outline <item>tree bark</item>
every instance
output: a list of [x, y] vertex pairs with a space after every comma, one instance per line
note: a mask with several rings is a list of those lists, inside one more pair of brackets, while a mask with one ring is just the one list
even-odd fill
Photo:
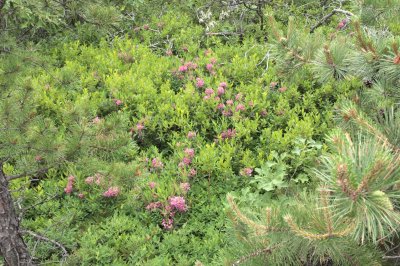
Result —
[[6, 2], [6, 0], [0, 0], [0, 12], [1, 10], [4, 6]]
[[34, 265], [26, 245], [22, 237], [19, 232], [19, 221], [13, 206], [12, 198], [10, 192], [8, 188], [8, 182], [2, 168], [2, 166], [0, 163], [0, 255], [3, 256], [5, 266], [27, 266]]

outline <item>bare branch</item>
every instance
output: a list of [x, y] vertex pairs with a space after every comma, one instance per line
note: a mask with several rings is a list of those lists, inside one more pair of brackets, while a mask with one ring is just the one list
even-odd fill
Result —
[[61, 249], [62, 253], [62, 258], [64, 262], [68, 256], [68, 253], [65, 247], [60, 243], [54, 240], [48, 238], [42, 235], [41, 235], [29, 230], [20, 230], [19, 232], [23, 234], [28, 234], [40, 240], [44, 241], [49, 242]]
[[310, 33], [313, 33], [315, 30], [316, 29], [322, 25], [335, 14], [337, 13], [341, 13], [346, 15], [347, 16], [354, 16], [354, 14], [348, 11], [340, 9], [333, 9], [332, 12], [326, 15], [315, 25], [310, 29]]
[[43, 168], [35, 171], [29, 172], [25, 172], [15, 175], [10, 176], [6, 176], [7, 181], [9, 181], [23, 177], [30, 176], [38, 174], [46, 173], [49, 169], [50, 168]]

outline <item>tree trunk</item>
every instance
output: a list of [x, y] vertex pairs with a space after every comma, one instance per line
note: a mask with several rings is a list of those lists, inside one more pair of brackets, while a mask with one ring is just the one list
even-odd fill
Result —
[[6, 2], [6, 0], [0, 0], [0, 10], [3, 8]]
[[8, 182], [0, 164], [0, 254], [4, 259], [5, 266], [24, 266], [33, 265], [32, 259], [29, 253], [26, 245], [21, 236], [19, 232], [19, 222], [14, 209], [11, 195], [8, 189]]

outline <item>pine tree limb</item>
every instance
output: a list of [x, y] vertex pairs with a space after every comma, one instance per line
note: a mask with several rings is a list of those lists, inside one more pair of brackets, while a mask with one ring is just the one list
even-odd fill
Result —
[[259, 256], [262, 254], [270, 254], [272, 252], [272, 248], [268, 247], [266, 248], [257, 250], [247, 255], [242, 257], [238, 260], [233, 263], [232, 266], [236, 266], [241, 264], [247, 261], [252, 258]]

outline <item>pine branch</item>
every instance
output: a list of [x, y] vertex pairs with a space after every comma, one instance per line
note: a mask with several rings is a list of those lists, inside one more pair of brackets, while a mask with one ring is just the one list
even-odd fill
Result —
[[319, 234], [308, 232], [307, 231], [302, 229], [296, 224], [291, 216], [292, 215], [286, 215], [284, 218], [291, 230], [297, 235], [307, 239], [314, 240], [320, 240], [327, 239], [333, 237], [344, 237], [350, 234], [350, 232], [354, 229], [355, 225], [354, 223], [350, 226], [343, 230], [338, 232], [330, 232], [322, 234]]
[[270, 254], [272, 252], [272, 248], [267, 247], [267, 248], [257, 250], [247, 255], [242, 257], [238, 260], [232, 264], [232, 266], [236, 266], [241, 264], [247, 261], [252, 258], [259, 256], [262, 254]]
[[234, 201], [232, 196], [228, 194], [227, 198], [228, 202], [235, 213], [240, 220], [248, 226], [257, 230], [268, 231], [270, 227], [262, 225], [256, 223], [243, 214], [238, 207]]

